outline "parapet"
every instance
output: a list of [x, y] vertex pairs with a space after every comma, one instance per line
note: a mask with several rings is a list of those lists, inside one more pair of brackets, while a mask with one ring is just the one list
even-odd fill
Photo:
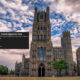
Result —
[[68, 31], [64, 31], [63, 33], [63, 37], [70, 37], [70, 31], [66, 30]]

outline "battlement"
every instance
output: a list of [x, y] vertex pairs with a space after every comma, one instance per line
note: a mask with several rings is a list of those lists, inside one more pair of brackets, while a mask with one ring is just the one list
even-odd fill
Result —
[[66, 30], [68, 31], [64, 31], [63, 33], [63, 37], [70, 37], [70, 31]]
[[43, 21], [44, 22], [49, 20], [49, 7], [46, 8], [46, 11], [38, 11], [36, 6], [35, 9], [34, 21], [39, 22]]
[[36, 13], [41, 12], [48, 12], [49, 11], [49, 7], [46, 8], [46, 11], [38, 11], [38, 9], [39, 8], [35, 7], [35, 12], [38, 12]]

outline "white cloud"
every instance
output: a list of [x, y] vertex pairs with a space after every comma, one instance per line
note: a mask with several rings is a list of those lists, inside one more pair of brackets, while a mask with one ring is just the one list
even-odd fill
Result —
[[3, 20], [0, 20], [0, 32], [5, 32], [9, 31], [10, 33], [11, 29], [10, 26], [11, 28], [11, 23], [7, 22]]
[[53, 36], [52, 35], [51, 40], [53, 44], [53, 47], [61, 47], [61, 38], [59, 36], [60, 34], [55, 35], [57, 36]]
[[[51, 12], [55, 11], [59, 13], [63, 13], [67, 19], [68, 18], [70, 20], [78, 21], [80, 24], [80, 0], [57, 0], [59, 1], [56, 0], [52, 2], [52, 1], [53, 0], [49, 0], [49, 3], [51, 1], [51, 5], [50, 6]], [[70, 19], [69, 17], [70, 15]], [[56, 7], [55, 8], [55, 6], [56, 6]]]
[[5, 49], [0, 49], [0, 65], [3, 64], [1, 65], [5, 65], [9, 67], [9, 69], [14, 69], [15, 65], [16, 60], [17, 61], [20, 62], [22, 59], [22, 55], [25, 54], [28, 59], [29, 57], [29, 50], [25, 49], [7, 49], [3, 50]]
[[[33, 11], [32, 10], [28, 10], [29, 7], [28, 5], [24, 5], [22, 4], [22, 0], [16, 0], [16, 1], [15, 0], [0, 0], [1, 4], [4, 6], [0, 7], [0, 11], [2, 11], [2, 13], [4, 13], [5, 15], [3, 16], [4, 19], [10, 19], [14, 25], [14, 27], [18, 27], [16, 26], [17, 25], [15, 21], [18, 21], [19, 22], [19, 26], [21, 26], [22, 27], [22, 24], [23, 22], [28, 24], [32, 24], [32, 22], [29, 19], [32, 19], [33, 16]], [[8, 15], [6, 16], [6, 13], [9, 12], [10, 15], [9, 16]], [[15, 28], [13, 28], [15, 30]], [[32, 17], [29, 16], [32, 16]], [[7, 5], [5, 6], [5, 5]], [[10, 16], [11, 15], [11, 16]], [[6, 22], [7, 22], [7, 21]], [[7, 26], [6, 26], [7, 27]]]
[[[24, 28], [22, 27], [22, 23], [33, 24], [32, 21], [29, 20], [30, 19], [32, 20], [34, 15], [33, 11], [34, 13], [34, 11], [29, 9], [29, 8], [31, 5], [31, 3], [27, 4], [29, 5], [22, 4], [22, 0], [0, 0], [0, 2], [4, 5], [1, 7], [0, 5], [0, 11], [1, 11], [0, 13], [4, 14], [3, 18], [6, 19], [10, 19], [12, 22], [14, 26], [13, 28], [16, 32], [20, 32], [20, 31], [22, 32], [29, 31], [30, 33], [29, 37], [30, 36], [29, 42], [30, 40], [29, 44], [31, 47], [30, 43], [31, 45], [32, 37], [32, 28], [31, 24], [29, 27]], [[78, 21], [80, 24], [80, 4], [79, 6], [80, 1], [79, 3], [80, 0], [45, 0], [43, 1], [48, 3], [51, 2], [50, 9], [51, 14], [53, 11], [57, 11], [55, 12], [60, 13], [64, 14], [64, 15], [68, 21], [72, 20], [74, 21]], [[0, 50], [0, 63], [10, 66], [10, 68], [12, 67], [13, 69], [14, 64], [16, 61], [17, 59], [17, 61], [21, 61], [21, 54], [28, 54], [25, 56], [29, 57], [29, 53], [30, 49], [28, 50]], [[7, 31], [7, 32], [12, 30], [11, 27], [12, 26], [11, 23], [4, 20], [0, 20], [0, 29], [1, 33], [3, 30], [4, 32]], [[56, 34], [58, 35], [52, 36], [53, 47], [54, 46], [61, 46], [61, 41], [59, 35], [61, 34]], [[72, 46], [74, 58], [74, 60], [76, 59], [75, 56], [76, 50], [77, 46], [76, 48], [75, 45], [80, 45], [80, 38], [74, 38], [76, 39], [72, 40]], [[55, 19], [51, 19], [52, 27], [51, 25], [52, 29], [53, 30], [54, 30], [54, 26], [60, 26], [60, 25], [64, 24], [65, 21], [64, 21], [60, 19], [56, 20]], [[6, 16], [7, 11], [8, 12], [12, 15], [9, 17], [10, 16]], [[17, 30], [16, 28], [17, 26], [21, 28], [21, 30]], [[76, 32], [77, 33], [76, 27], [75, 30], [73, 31], [77, 36]], [[20, 22], [19, 23], [18, 25], [15, 21], [14, 23], [15, 20]], [[55, 30], [57, 30], [60, 28], [56, 27]], [[35, 0], [36, 1], [34, 2], [38, 2], [38, 0]], [[33, 0], [31, 0], [33, 1], [35, 1]]]

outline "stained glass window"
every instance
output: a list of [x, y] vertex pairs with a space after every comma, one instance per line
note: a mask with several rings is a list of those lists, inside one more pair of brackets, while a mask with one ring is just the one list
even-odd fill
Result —
[[44, 35], [44, 40], [46, 40], [46, 35]]
[[41, 34], [41, 40], [43, 40], [43, 36]]
[[44, 30], [46, 30], [46, 27], [44, 27]]
[[40, 19], [43, 19], [43, 15], [40, 15]]
[[40, 29], [38, 25], [38, 31]]
[[39, 48], [38, 49], [38, 60], [45, 60], [46, 58], [46, 48], [41, 47]]
[[39, 34], [37, 37], [37, 40], [39, 40]]
[[40, 48], [38, 48], [38, 61], [40, 59], [39, 54], [40, 56]]
[[46, 55], [46, 48], [44, 48], [44, 57], [43, 55], [44, 59], [45, 61]]

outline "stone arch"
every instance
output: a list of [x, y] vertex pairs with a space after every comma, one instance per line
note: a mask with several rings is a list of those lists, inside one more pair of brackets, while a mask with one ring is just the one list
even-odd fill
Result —
[[45, 75], [45, 68], [44, 64], [41, 63], [38, 68], [38, 76], [40, 77], [44, 77]]

